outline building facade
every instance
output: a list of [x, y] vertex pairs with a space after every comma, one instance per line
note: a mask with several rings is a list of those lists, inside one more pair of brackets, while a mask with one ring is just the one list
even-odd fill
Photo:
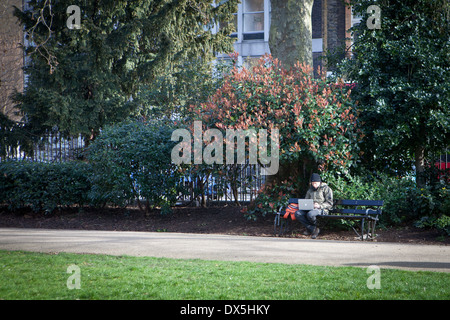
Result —
[[[316, 70], [319, 65], [323, 67], [324, 65], [322, 57], [329, 51], [339, 51], [343, 52], [345, 48], [349, 48], [351, 43], [351, 35], [347, 30], [354, 24], [360, 20], [352, 16], [351, 8], [345, 5], [342, 0], [315, 0], [312, 9], [312, 46], [314, 69]], [[270, 0], [241, 0], [234, 21], [236, 32], [231, 35], [236, 39], [234, 46], [235, 51], [239, 53], [238, 61], [242, 64], [247, 64], [251, 65], [253, 60], [257, 59], [265, 54], [270, 54], [269, 41], [269, 36], [271, 13], [271, 7]], [[220, 58], [226, 58], [226, 55], [219, 55]]]

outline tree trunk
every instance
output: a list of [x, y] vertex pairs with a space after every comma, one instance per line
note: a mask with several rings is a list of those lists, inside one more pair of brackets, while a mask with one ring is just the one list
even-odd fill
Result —
[[266, 185], [281, 185], [286, 181], [293, 180], [294, 184], [295, 194], [290, 195], [293, 197], [302, 197], [305, 195], [309, 185], [309, 181], [310, 177], [313, 172], [318, 172], [317, 164], [305, 158], [298, 161], [288, 161], [280, 162], [279, 167], [279, 171], [275, 175], [271, 175], [266, 177]]
[[314, 0], [271, 0], [272, 9], [269, 42], [270, 51], [273, 57], [279, 59], [287, 68], [291, 67], [298, 61], [305, 63], [310, 66], [313, 66], [312, 49], [312, 23], [311, 18], [312, 8]]
[[426, 180], [424, 175], [425, 161], [425, 150], [423, 146], [417, 146], [415, 150], [415, 157], [416, 177], [416, 183], [418, 187], [422, 187], [426, 185]]
[[[323, 0], [322, 3], [322, 35], [323, 45], [322, 49], [323, 53], [322, 53], [324, 61], [326, 61], [326, 58], [328, 47], [328, 0]], [[327, 69], [327, 64], [323, 64], [323, 69], [326, 73]]]
[[[312, 24], [311, 17], [313, 4], [314, 0], [271, 0], [271, 9], [272, 7], [269, 41], [269, 45], [272, 56], [280, 61], [287, 70], [298, 62], [313, 66], [312, 45]], [[294, 177], [298, 184], [296, 188], [297, 195], [291, 195], [301, 197], [305, 192], [311, 169], [311, 164], [304, 159], [304, 163], [293, 163], [289, 161], [280, 162], [279, 172], [275, 175], [267, 177], [267, 183], [271, 184], [273, 183], [278, 184], [290, 177]]]

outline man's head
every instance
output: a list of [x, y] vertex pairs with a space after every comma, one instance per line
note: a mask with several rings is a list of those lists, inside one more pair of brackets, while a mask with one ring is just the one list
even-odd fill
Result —
[[322, 181], [320, 175], [316, 173], [313, 173], [311, 177], [311, 184], [315, 191], [316, 190], [319, 188], [319, 187]]

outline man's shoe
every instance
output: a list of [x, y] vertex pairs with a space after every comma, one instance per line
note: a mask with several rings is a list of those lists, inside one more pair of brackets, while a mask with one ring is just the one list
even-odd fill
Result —
[[317, 227], [316, 226], [313, 232], [311, 237], [312, 239], [316, 239], [319, 233], [320, 233], [320, 229]]
[[302, 234], [306, 236], [311, 235], [311, 233], [307, 228]]

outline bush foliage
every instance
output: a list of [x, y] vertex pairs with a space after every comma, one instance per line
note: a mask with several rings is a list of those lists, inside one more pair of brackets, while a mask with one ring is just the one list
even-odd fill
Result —
[[81, 162], [50, 163], [45, 163], [22, 161], [7, 161], [0, 163], [0, 204], [5, 204], [12, 210], [27, 207], [31, 207], [34, 212], [43, 211], [47, 213], [53, 212], [56, 208], [66, 206], [83, 206], [90, 203], [88, 197], [91, 185], [89, 179], [92, 172], [89, 164]]
[[358, 153], [357, 142], [361, 135], [356, 130], [356, 116], [352, 110], [354, 103], [350, 98], [351, 89], [342, 83], [328, 83], [324, 75], [318, 78], [313, 77], [311, 68], [300, 64], [288, 70], [277, 60], [265, 55], [252, 70], [234, 67], [225, 78], [222, 86], [210, 98], [208, 102], [192, 107], [195, 118], [200, 119], [206, 127], [223, 130], [230, 129], [265, 129], [270, 133], [273, 128], [278, 128], [280, 136], [280, 163], [298, 164], [307, 162], [316, 170], [324, 172], [343, 172], [349, 169]]
[[89, 148], [88, 156], [93, 168], [93, 174], [91, 178], [92, 186], [90, 197], [94, 202], [102, 204], [108, 203], [120, 206], [124, 206], [131, 201], [137, 200], [140, 207], [147, 212], [155, 207], [162, 207], [165, 212], [176, 203], [178, 193], [180, 192], [179, 183], [181, 174], [179, 169], [171, 160], [171, 151], [175, 144], [171, 141], [172, 125], [167, 123], [134, 121], [105, 128], [102, 133]]
[[157, 123], [146, 123], [135, 121], [105, 128], [102, 133], [89, 148], [88, 153], [89, 162], [46, 163], [23, 161], [8, 161], [0, 163], [0, 204], [6, 204], [11, 210], [29, 207], [35, 212], [42, 211], [50, 213], [59, 207], [92, 205], [97, 206], [111, 205], [124, 207], [131, 202], [137, 200], [141, 208], [147, 212], [151, 209], [159, 207], [166, 213], [175, 203], [180, 189], [180, 173], [177, 167], [171, 163], [170, 153], [174, 144], [170, 139], [172, 129], [169, 125]]
[[381, 217], [381, 224], [385, 226], [395, 226], [413, 223], [417, 221], [424, 223], [417, 223], [416, 226], [425, 227], [435, 227], [448, 233], [446, 228], [450, 227], [447, 216], [450, 211], [450, 192], [448, 186], [444, 179], [438, 180], [424, 187], [418, 187], [415, 180], [412, 176], [398, 177], [391, 177], [387, 175], [381, 175], [377, 177], [365, 176], [367, 177], [345, 177], [331, 178], [327, 181], [333, 190], [335, 199], [359, 199], [384, 200], [383, 213]]
[[[169, 127], [160, 128], [149, 126], [143, 123], [130, 123], [106, 129], [96, 144], [91, 146], [90, 163], [76, 161], [61, 163], [49, 163], [22, 161], [10, 161], [0, 162], [0, 204], [5, 205], [11, 210], [30, 208], [35, 212], [51, 213], [58, 208], [91, 206], [107, 205], [125, 206], [136, 198], [141, 200], [144, 211], [159, 206], [166, 212], [175, 203], [177, 194], [181, 193], [186, 186], [181, 184], [181, 172], [170, 164], [170, 156], [160, 157], [170, 151], [170, 145], [164, 137], [171, 132]], [[450, 190], [446, 175], [441, 174], [440, 178], [424, 187], [417, 187], [413, 177], [391, 177], [387, 175], [374, 176], [361, 174], [360, 176], [328, 176], [326, 181], [333, 190], [335, 198], [384, 200], [383, 214], [380, 222], [380, 226], [398, 226], [406, 224], [424, 228], [435, 228], [450, 236]], [[255, 219], [259, 216], [269, 215], [286, 204], [290, 197], [303, 197], [295, 191], [293, 179], [288, 179], [279, 184], [266, 184], [260, 189], [259, 196], [252, 206], [244, 207], [243, 211], [248, 218]], [[138, 139], [147, 136], [146, 141], [140, 148], [137, 143]], [[132, 135], [137, 144], [130, 143]]]

